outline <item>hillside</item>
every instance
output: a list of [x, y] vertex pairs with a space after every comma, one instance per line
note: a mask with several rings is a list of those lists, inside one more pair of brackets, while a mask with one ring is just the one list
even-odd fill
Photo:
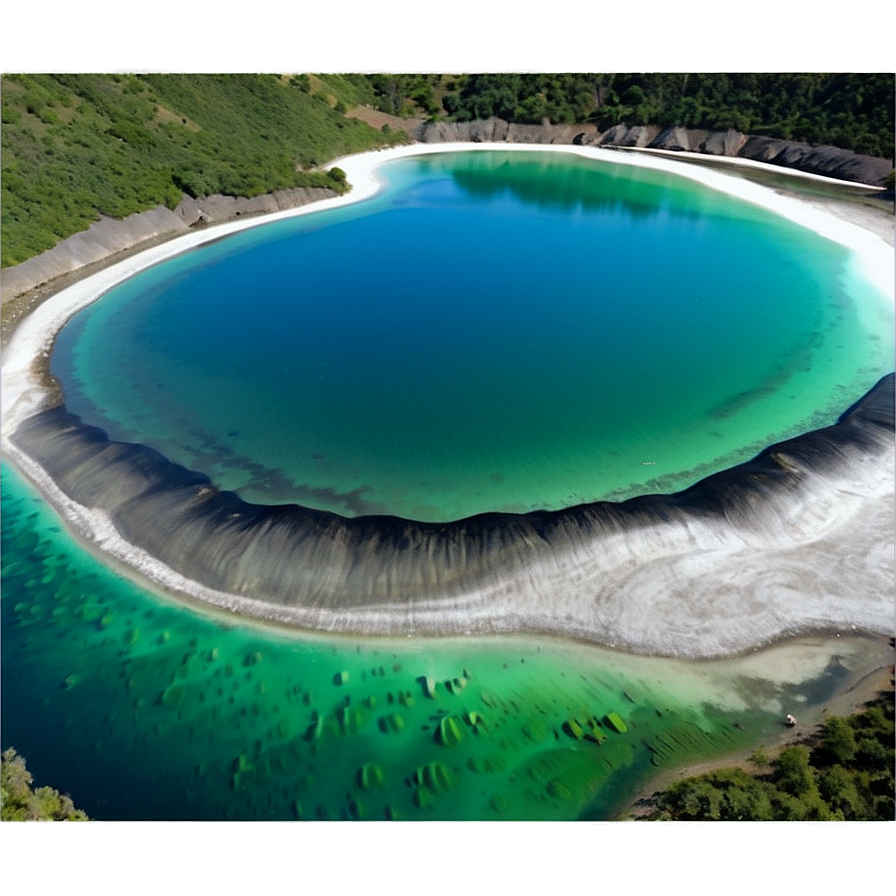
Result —
[[375, 105], [386, 112], [442, 118], [460, 122], [497, 118], [515, 124], [592, 124], [601, 132], [618, 125], [694, 128], [715, 132], [733, 130], [753, 136], [831, 146], [894, 161], [894, 74], [760, 73], [493, 73], [457, 75], [371, 75], [367, 78], [376, 96]]
[[216, 194], [250, 196], [296, 187], [330, 187], [338, 192], [346, 188], [338, 179], [313, 169], [334, 157], [406, 139], [403, 134], [383, 134], [361, 121], [345, 118], [346, 107], [373, 100], [372, 88], [363, 80], [336, 76], [220, 75], [171, 75], [10, 74], [2, 78], [2, 265], [7, 268], [50, 248], [64, 238], [85, 229], [103, 215], [118, 219], [162, 204], [174, 209], [184, 194], [195, 197]]

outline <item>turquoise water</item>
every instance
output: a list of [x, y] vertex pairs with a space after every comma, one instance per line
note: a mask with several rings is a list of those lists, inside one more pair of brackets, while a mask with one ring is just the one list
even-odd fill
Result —
[[[707, 685], [731, 666], [636, 658], [545, 639], [357, 640], [288, 634], [200, 611], [154, 595], [108, 569], [73, 542], [51, 510], [6, 464], [2, 470], [2, 744], [24, 755], [37, 783], [59, 787], [94, 819], [224, 820], [345, 819], [471, 820], [608, 818], [623, 810], [648, 776], [679, 763], [748, 747], [780, 729], [783, 708], [819, 706], [864, 669], [834, 658], [821, 675], [784, 686], [765, 680], [766, 668], [745, 668], [726, 688]], [[872, 644], [861, 653], [869, 668], [886, 661], [887, 648]], [[615, 711], [624, 724], [623, 732], [608, 718]]]
[[377, 197], [364, 203], [253, 228], [143, 272], [76, 317], [61, 333], [52, 360], [70, 409], [122, 440], [142, 442], [253, 502], [295, 502], [352, 516], [378, 512], [437, 522], [492, 510], [526, 511], [684, 488], [703, 476], [746, 459], [771, 442], [829, 423], [894, 366], [892, 306], [848, 273], [848, 251], [757, 208], [668, 174], [562, 155], [496, 152], [442, 154], [394, 161], [380, 169], [389, 183]]

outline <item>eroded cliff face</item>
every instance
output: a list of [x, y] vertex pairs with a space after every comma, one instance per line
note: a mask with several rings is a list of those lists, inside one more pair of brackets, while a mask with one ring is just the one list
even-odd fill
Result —
[[2, 274], [2, 299], [7, 301], [62, 276], [73, 273], [89, 265], [104, 261], [119, 253], [156, 240], [176, 236], [192, 227], [294, 208], [313, 202], [334, 197], [336, 193], [326, 188], [295, 188], [250, 198], [216, 195], [195, 199], [185, 195], [175, 210], [159, 207], [131, 215], [123, 219], [102, 218], [87, 229], [63, 240], [52, 249], [22, 263], [4, 270]]
[[817, 146], [767, 137], [749, 136], [733, 130], [718, 132], [678, 127], [663, 129], [653, 125], [631, 127], [621, 124], [601, 133], [593, 126], [567, 125], [527, 125], [509, 124], [498, 119], [484, 121], [462, 122], [435, 122], [422, 125], [415, 137], [425, 143], [452, 142], [497, 142], [588, 145], [648, 148], [744, 158], [779, 166], [874, 186], [882, 186], [893, 167], [891, 160], [877, 158], [830, 146]]

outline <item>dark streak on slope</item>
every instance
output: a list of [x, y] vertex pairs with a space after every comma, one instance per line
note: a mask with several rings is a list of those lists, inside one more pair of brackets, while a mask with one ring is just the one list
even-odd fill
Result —
[[392, 604], [405, 605], [460, 596], [499, 576], [506, 579], [545, 559], [560, 564], [566, 550], [589, 544], [599, 553], [601, 539], [658, 525], [676, 527], [697, 519], [728, 526], [741, 533], [762, 532], [788, 538], [788, 514], [798, 507], [807, 476], [838, 477], [853, 461], [874, 457], [892, 442], [894, 427], [894, 374], [889, 374], [839, 418], [838, 424], [771, 446], [746, 463], [708, 477], [685, 491], [670, 495], [647, 495], [620, 503], [598, 502], [556, 511], [521, 514], [489, 513], [447, 523], [422, 523], [389, 516], [345, 517], [296, 505], [267, 506], [247, 503], [231, 492], [218, 491], [205, 475], [182, 468], [147, 446], [110, 441], [102, 430], [86, 425], [62, 406], [42, 412], [27, 420], [11, 438], [15, 446], [38, 462], [66, 495], [83, 506], [105, 510], [123, 538], [190, 579], [217, 590], [284, 607], [347, 608]]

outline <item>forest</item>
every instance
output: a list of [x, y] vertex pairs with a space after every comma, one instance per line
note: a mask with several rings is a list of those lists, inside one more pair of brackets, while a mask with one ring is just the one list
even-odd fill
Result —
[[827, 820], [854, 821], [863, 820], [894, 821], [894, 696], [892, 691], [881, 695], [861, 712], [848, 717], [829, 716], [808, 742], [786, 746], [773, 760], [758, 750], [751, 757], [752, 771], [737, 766], [677, 781], [658, 797], [652, 820], [789, 820], [804, 821]]
[[713, 130], [734, 129], [743, 133], [839, 147], [867, 155], [892, 159], [894, 151], [894, 76], [890, 74], [758, 73], [649, 73], [633, 74], [495, 73], [459, 75], [369, 75], [380, 108], [393, 113], [443, 117], [461, 121], [495, 117], [518, 123], [592, 123], [602, 131], [617, 124], [675, 126]]

